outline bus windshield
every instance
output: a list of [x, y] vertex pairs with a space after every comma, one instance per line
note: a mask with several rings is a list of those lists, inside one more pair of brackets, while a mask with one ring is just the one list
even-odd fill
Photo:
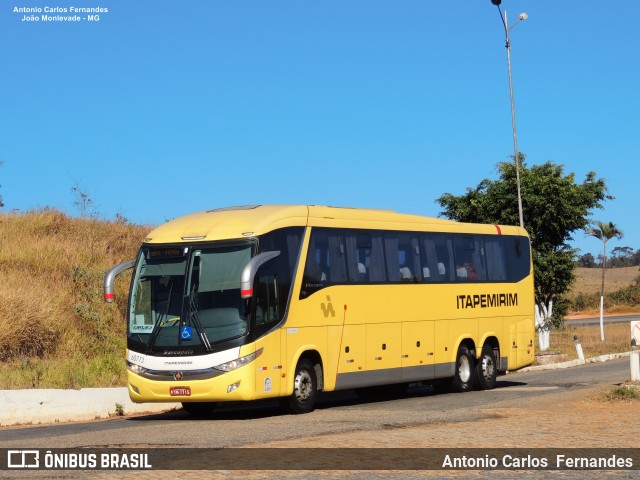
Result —
[[192, 247], [154, 247], [146, 246], [141, 249], [132, 285], [128, 331], [129, 340], [145, 347], [148, 352], [169, 347], [198, 347], [211, 352], [213, 344], [248, 334], [246, 301], [240, 296], [240, 279], [242, 269], [251, 258], [254, 247], [252, 241], [204, 248]]

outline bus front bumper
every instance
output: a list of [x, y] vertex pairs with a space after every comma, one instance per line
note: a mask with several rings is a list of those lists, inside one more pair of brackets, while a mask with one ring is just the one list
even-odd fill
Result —
[[250, 400], [254, 398], [255, 390], [255, 372], [250, 364], [236, 370], [222, 374], [213, 378], [201, 380], [181, 380], [180, 372], [176, 372], [173, 380], [152, 380], [130, 371], [127, 372], [128, 390], [130, 398], [134, 403], [157, 402], [213, 402]]

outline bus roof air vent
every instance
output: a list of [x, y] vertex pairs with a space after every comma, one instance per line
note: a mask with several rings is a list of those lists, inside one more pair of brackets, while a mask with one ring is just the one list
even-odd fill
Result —
[[249, 210], [254, 209], [259, 207], [261, 205], [246, 205], [244, 206], [240, 206], [226, 207], [208, 210], [207, 209], [206, 213], [219, 212], [229, 211], [240, 210]]

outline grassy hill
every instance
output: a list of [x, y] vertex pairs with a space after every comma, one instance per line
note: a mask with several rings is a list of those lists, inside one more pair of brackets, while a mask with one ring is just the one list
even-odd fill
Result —
[[[0, 332], [0, 389], [15, 388], [79, 388], [125, 384], [125, 311], [129, 276], [123, 275], [116, 283], [116, 303], [110, 304], [103, 303], [102, 286], [104, 273], [112, 266], [135, 256], [141, 242], [151, 228], [101, 220], [72, 218], [56, 210], [47, 209], [23, 213], [0, 213]], [[601, 272], [597, 269], [577, 269], [577, 281], [569, 297], [573, 304], [587, 308], [592, 300], [597, 306]], [[640, 273], [636, 267], [608, 270], [606, 278], [607, 292], [629, 286]], [[636, 300], [635, 311], [639, 311], [640, 300]]]
[[0, 214], [0, 329], [3, 333], [0, 337], [0, 388], [49, 387], [79, 388], [89, 386], [107, 386], [111, 384], [124, 384], [123, 354], [125, 349], [125, 301], [128, 287], [126, 279], [116, 282], [116, 296], [122, 300], [119, 304], [105, 304], [102, 299], [102, 282], [104, 273], [113, 265], [134, 257], [141, 242], [150, 228], [106, 221], [73, 219], [56, 210], [47, 209], [25, 213]]

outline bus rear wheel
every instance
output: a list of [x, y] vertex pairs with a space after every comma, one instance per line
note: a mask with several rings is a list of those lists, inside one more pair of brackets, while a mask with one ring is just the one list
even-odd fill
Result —
[[486, 390], [496, 388], [497, 368], [495, 352], [491, 346], [485, 345], [482, 350], [480, 358], [476, 366], [475, 372], [477, 384], [481, 389]]
[[285, 409], [291, 413], [297, 414], [310, 413], [314, 408], [318, 393], [316, 373], [312, 362], [307, 359], [301, 359], [297, 365], [294, 380], [294, 389], [293, 394], [289, 397], [282, 399], [281, 404]]
[[454, 391], [461, 392], [469, 391], [473, 388], [474, 382], [474, 359], [470, 351], [465, 345], [461, 345], [458, 350], [456, 358], [455, 373], [451, 386]]

